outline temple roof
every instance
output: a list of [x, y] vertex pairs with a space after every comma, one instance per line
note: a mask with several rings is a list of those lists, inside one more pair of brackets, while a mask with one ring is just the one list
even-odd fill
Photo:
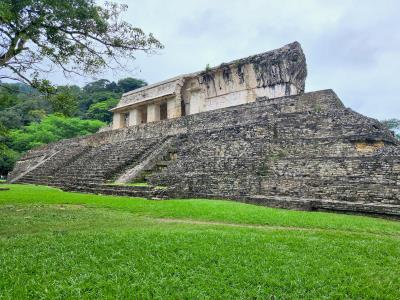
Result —
[[141, 103], [156, 99], [166, 98], [174, 96], [176, 93], [176, 89], [178, 84], [183, 81], [184, 76], [178, 76], [173, 78], [143, 87], [123, 94], [118, 106], [110, 110], [115, 111], [120, 109], [125, 108]]

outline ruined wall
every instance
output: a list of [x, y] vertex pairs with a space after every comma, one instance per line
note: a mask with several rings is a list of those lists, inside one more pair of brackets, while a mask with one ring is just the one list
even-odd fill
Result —
[[[298, 97], [261, 101], [252, 105], [242, 106], [222, 112], [218, 115], [223, 121], [222, 128], [216, 130], [208, 128], [201, 132], [185, 135], [178, 149], [179, 160], [153, 179], [154, 184], [176, 184], [179, 191], [186, 191], [189, 196], [240, 198], [256, 198], [261, 195], [284, 197], [291, 199], [323, 199], [323, 201], [343, 201], [351, 203], [400, 205], [399, 185], [400, 163], [400, 149], [392, 134], [377, 121], [363, 116], [343, 107], [340, 102], [331, 91], [308, 94]], [[200, 115], [195, 116], [204, 119], [195, 121], [205, 124], [211, 123], [212, 114]]]
[[[306, 59], [299, 43], [295, 42], [281, 48], [221, 65], [204, 71], [180, 76], [133, 91], [124, 94], [116, 108], [112, 109], [114, 113], [113, 129], [140, 124], [135, 116], [138, 108], [148, 105], [148, 108], [155, 104], [156, 108], [163, 102], [168, 102], [168, 118], [174, 118], [184, 115], [188, 115], [253, 102], [259, 97], [276, 98], [304, 93], [305, 80], [307, 75]], [[130, 114], [130, 122], [125, 122], [123, 117], [126, 112]], [[159, 120], [158, 115], [146, 121]], [[148, 114], [154, 115], [153, 110], [148, 110]]]
[[[259, 98], [256, 102], [159, 122], [99, 133], [91, 136], [54, 143], [29, 152], [9, 177], [16, 178], [23, 172], [22, 162], [28, 165], [30, 157], [34, 159], [41, 155], [50, 156], [56, 149], [67, 148], [70, 143], [92, 148], [93, 155], [99, 155], [96, 160], [91, 156], [81, 161], [83, 177], [90, 178], [101, 172], [105, 174], [112, 170], [123, 171], [123, 165], [118, 165], [119, 157], [128, 160], [128, 150], [132, 148], [131, 143], [150, 146], [142, 151], [150, 153], [168, 137], [174, 138], [176, 157], [161, 171], [150, 176], [149, 182], [155, 186], [163, 185], [168, 187], [169, 196], [178, 197], [193, 197], [226, 198], [272, 206], [312, 209], [327, 209], [400, 215], [400, 148], [392, 133], [376, 120], [365, 117], [345, 107], [331, 89], [294, 96], [271, 99]], [[85, 190], [85, 182], [76, 181], [68, 189]], [[51, 170], [58, 169], [60, 173], [64, 168], [61, 162], [51, 165]], [[93, 167], [92, 161], [98, 161], [97, 166]], [[115, 169], [104, 170], [109, 165]], [[115, 171], [114, 177], [121, 174]], [[22, 176], [21, 183], [27, 177]], [[43, 183], [49, 183], [40, 177]], [[86, 164], [87, 173], [83, 172]]]
[[117, 107], [122, 107], [128, 104], [134, 104], [148, 100], [162, 97], [167, 96], [175, 95], [177, 87], [182, 80], [181, 76], [175, 78], [169, 79], [165, 81], [154, 84], [138, 89], [134, 90], [130, 92], [124, 93]]
[[189, 108], [190, 114], [196, 113], [253, 102], [260, 97], [274, 98], [300, 94], [304, 92], [305, 80], [307, 75], [306, 60], [303, 52], [299, 43], [295, 42], [278, 49], [261, 54], [238, 60], [204, 71], [186, 79], [182, 92], [182, 97]]

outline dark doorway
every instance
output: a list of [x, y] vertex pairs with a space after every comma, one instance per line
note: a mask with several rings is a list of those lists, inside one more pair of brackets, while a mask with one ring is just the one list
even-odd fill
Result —
[[141, 118], [141, 122], [142, 124], [147, 123], [147, 106], [145, 106], [140, 109]]
[[123, 115], [122, 125], [123, 123], [122, 127], [127, 127], [129, 122], [129, 113], [123, 113], [122, 117]]
[[184, 100], [181, 100], [181, 116], [186, 116], [186, 105]]
[[165, 102], [160, 104], [160, 120], [166, 120], [168, 118], [167, 107], [167, 103]]

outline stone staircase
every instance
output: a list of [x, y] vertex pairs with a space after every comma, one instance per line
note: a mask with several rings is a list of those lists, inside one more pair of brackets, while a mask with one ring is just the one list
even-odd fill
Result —
[[47, 184], [52, 177], [57, 171], [66, 166], [90, 149], [90, 147], [88, 146], [73, 145], [73, 146], [55, 151], [54, 153], [47, 157], [43, 157], [41, 162], [18, 177], [14, 178], [11, 182], [35, 183], [40, 184]]
[[165, 139], [160, 143], [156, 145], [153, 149], [151, 149], [142, 156], [139, 164], [127, 167], [120, 175], [115, 177], [116, 178], [115, 183], [127, 183], [131, 182], [136, 183], [151, 183], [151, 178], [155, 175], [160, 173], [174, 160], [176, 160], [176, 140], [170, 137]]
[[[69, 149], [56, 154], [53, 159], [18, 179], [16, 182], [32, 184], [43, 184], [61, 188], [67, 191], [73, 191], [100, 194], [120, 195], [158, 199], [166, 198], [169, 189], [165, 187], [149, 186], [138, 186], [126, 184], [113, 184], [116, 174], [120, 174], [130, 167], [134, 167], [140, 164], [149, 157], [158, 158], [160, 149], [164, 149], [166, 144], [170, 145], [170, 139], [164, 139], [130, 140], [111, 144], [106, 144], [96, 147], [76, 147], [76, 149]], [[151, 169], [154, 173], [160, 164], [166, 166], [166, 161], [159, 162], [160, 158], [156, 162], [151, 164]], [[173, 150], [169, 150], [161, 155], [162, 160]], [[149, 165], [144, 165], [147, 166], [146, 172], [149, 172]], [[140, 172], [141, 176], [143, 176], [144, 172]], [[139, 182], [138, 178], [135, 182]]]

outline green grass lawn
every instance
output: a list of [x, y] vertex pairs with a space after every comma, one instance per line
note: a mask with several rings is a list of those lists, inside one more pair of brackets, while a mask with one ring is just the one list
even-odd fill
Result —
[[346, 299], [400, 299], [400, 222], [365, 217], [316, 212], [303, 212], [274, 209], [233, 202], [195, 199], [158, 201], [139, 199], [63, 192], [58, 189], [40, 186], [6, 184], [10, 191], [0, 191], [0, 299], [74, 299], [78, 298], [181, 299], [271, 299], [272, 295], [279, 299]]

